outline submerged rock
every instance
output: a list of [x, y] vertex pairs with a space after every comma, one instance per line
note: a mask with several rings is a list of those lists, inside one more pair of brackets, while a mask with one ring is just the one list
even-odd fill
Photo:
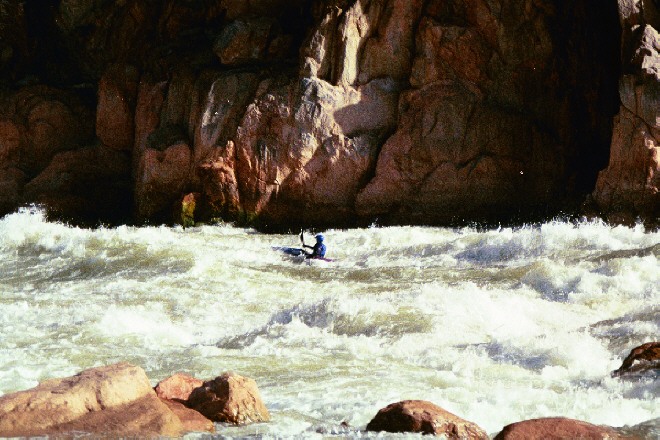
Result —
[[614, 377], [641, 373], [647, 371], [660, 369], [660, 342], [650, 342], [634, 348], [624, 360], [621, 366], [616, 370], [612, 372], [612, 376]]
[[391, 404], [379, 411], [366, 427], [367, 431], [406, 432], [428, 434], [443, 436], [449, 439], [476, 439], [485, 440], [489, 438], [485, 431], [475, 424], [450, 413], [430, 402], [418, 400], [408, 400]]
[[563, 439], [605, 440], [623, 438], [613, 428], [594, 425], [586, 422], [565, 418], [558, 417], [556, 418], [543, 418], [523, 421], [507, 425], [495, 438], [495, 440], [534, 440]]
[[634, 425], [615, 428], [621, 435], [621, 436], [627, 440], [648, 439], [656, 439], [660, 438], [660, 417]]

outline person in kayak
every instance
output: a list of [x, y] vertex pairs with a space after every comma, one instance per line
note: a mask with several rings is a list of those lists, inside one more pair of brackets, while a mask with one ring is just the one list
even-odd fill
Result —
[[[326, 246], [324, 243], [324, 237], [322, 234], [318, 234], [314, 237], [316, 238], [316, 243], [314, 246], [310, 246], [303, 243], [303, 251], [306, 255], [307, 258], [324, 258], [327, 250]], [[306, 251], [304, 248], [311, 249], [311, 252]], [[301, 233], [301, 240], [302, 238], [302, 231]]]

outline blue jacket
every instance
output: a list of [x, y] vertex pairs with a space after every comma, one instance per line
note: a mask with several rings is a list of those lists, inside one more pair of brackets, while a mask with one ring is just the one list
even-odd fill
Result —
[[313, 247], [313, 249], [312, 254], [308, 257], [313, 258], [322, 258], [325, 256], [326, 252], [326, 245], [321, 242], [317, 242]]

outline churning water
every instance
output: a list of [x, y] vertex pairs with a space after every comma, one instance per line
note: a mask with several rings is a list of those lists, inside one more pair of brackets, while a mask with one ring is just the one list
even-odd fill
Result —
[[207, 380], [229, 370], [255, 379], [274, 421], [240, 428], [217, 425], [222, 436], [316, 437], [335, 433], [356, 437], [378, 410], [392, 402], [407, 399], [426, 399], [496, 434], [507, 423], [538, 417], [563, 416], [611, 426], [633, 425], [660, 417], [658, 380], [654, 375], [623, 380], [609, 377], [632, 347], [660, 339], [660, 232], [596, 223], [551, 222], [536, 226], [491, 230], [409, 227], [332, 230], [325, 232], [331, 263], [294, 260], [276, 251], [272, 247], [300, 245], [296, 235], [267, 235], [227, 225], [211, 225], [186, 229], [163, 227], [128, 227], [83, 229], [47, 221], [39, 210], [25, 210], [0, 218], [0, 394], [31, 388], [45, 378], [69, 376], [91, 367], [126, 361], [143, 367], [154, 383], [179, 371]]

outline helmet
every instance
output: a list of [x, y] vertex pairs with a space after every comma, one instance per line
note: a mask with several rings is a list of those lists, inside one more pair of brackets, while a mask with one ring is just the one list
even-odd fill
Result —
[[324, 236], [321, 234], [316, 235], [315, 237], [318, 242], [323, 242], [324, 240]]

